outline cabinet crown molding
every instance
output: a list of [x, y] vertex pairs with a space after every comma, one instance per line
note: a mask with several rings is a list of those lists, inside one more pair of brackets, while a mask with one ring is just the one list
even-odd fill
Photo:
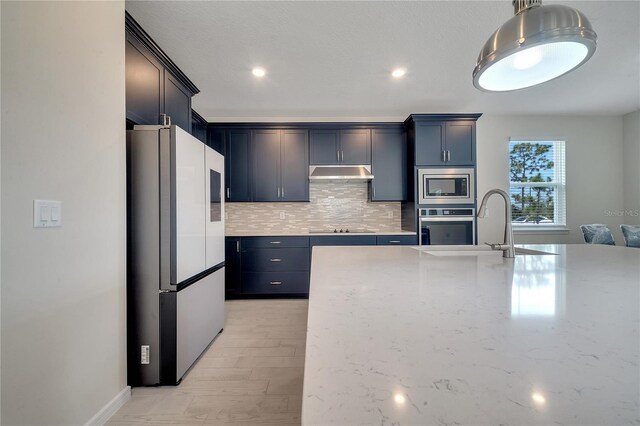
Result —
[[172, 75], [192, 93], [192, 96], [200, 92], [198, 88], [171, 59], [149, 35], [127, 11], [125, 11], [125, 30], [137, 38], [144, 46], [148, 48], [163, 66], [170, 71]]

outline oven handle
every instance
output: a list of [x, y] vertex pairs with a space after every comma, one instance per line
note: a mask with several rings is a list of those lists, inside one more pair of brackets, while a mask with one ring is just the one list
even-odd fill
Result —
[[427, 221], [438, 222], [449, 222], [453, 221], [457, 222], [464, 221], [473, 221], [476, 219], [473, 217], [438, 217], [435, 216], [431, 217], [420, 217], [420, 221], [423, 222]]

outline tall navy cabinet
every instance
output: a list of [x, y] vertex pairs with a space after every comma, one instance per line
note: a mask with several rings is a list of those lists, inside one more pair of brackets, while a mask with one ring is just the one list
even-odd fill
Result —
[[372, 173], [375, 177], [371, 182], [371, 189], [370, 193], [371, 201], [403, 201], [407, 199], [407, 184], [406, 179], [407, 155], [405, 134], [401, 125], [394, 128], [374, 128], [370, 131], [372, 136], [371, 143], [371, 159]]
[[130, 125], [137, 124], [157, 125], [163, 123], [163, 114], [171, 117], [171, 123], [177, 125], [186, 131], [191, 132], [192, 128], [192, 121], [191, 98], [200, 91], [127, 12], [125, 14], [126, 42], [125, 53], [126, 117]]

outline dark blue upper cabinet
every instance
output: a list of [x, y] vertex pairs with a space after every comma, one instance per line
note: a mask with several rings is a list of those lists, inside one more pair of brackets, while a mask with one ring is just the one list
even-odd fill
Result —
[[411, 146], [415, 148], [415, 166], [474, 166], [476, 161], [476, 121], [481, 114], [425, 114], [410, 116], [405, 123], [413, 140], [409, 142]]
[[225, 190], [226, 200], [232, 202], [252, 201], [250, 184], [251, 180], [250, 142], [251, 138], [250, 131], [242, 129], [240, 130], [228, 130], [225, 142], [225, 178], [226, 186]]
[[160, 118], [164, 105], [163, 98], [164, 68], [145, 46], [131, 34], [127, 33], [126, 42], [126, 55], [125, 59], [126, 65], [126, 118], [137, 124], [153, 125], [160, 124]]
[[447, 163], [453, 165], [474, 165], [476, 160], [475, 150], [476, 148], [476, 127], [474, 121], [455, 121], [446, 123], [446, 137]]
[[224, 155], [225, 145], [225, 134], [226, 134], [225, 130], [208, 126], [207, 131], [207, 145], [216, 151]]
[[326, 129], [321, 130], [310, 130], [310, 164], [315, 165], [331, 165], [338, 164], [340, 160], [340, 153], [339, 149], [340, 133], [338, 129]]
[[165, 70], [165, 82], [164, 111], [171, 119], [171, 124], [176, 125], [182, 129], [190, 133], [191, 127], [191, 94], [179, 81]]
[[131, 123], [153, 125], [163, 123], [162, 114], [170, 116], [172, 124], [175, 124], [191, 134], [192, 128], [191, 98], [200, 91], [179, 68], [149, 36], [129, 14], [125, 13], [126, 44], [125, 51], [126, 98], [126, 119]]
[[191, 112], [191, 133], [192, 135], [206, 144], [209, 145], [208, 141], [207, 128], [207, 121], [195, 111], [193, 109]]
[[371, 133], [370, 129], [315, 129], [310, 131], [310, 164], [315, 165], [365, 165], [371, 163]]
[[281, 139], [281, 201], [309, 201], [309, 161], [309, 143], [307, 130], [282, 130]]
[[253, 131], [252, 146], [254, 162], [253, 187], [253, 201], [309, 201], [308, 162], [308, 132], [304, 130], [261, 129]]
[[407, 155], [405, 135], [401, 128], [395, 129], [372, 129], [371, 156], [372, 173], [375, 177], [371, 182], [371, 191], [370, 193], [372, 201], [405, 201], [407, 198], [407, 185], [406, 181], [407, 159]]
[[444, 139], [445, 127], [443, 122], [436, 122], [434, 123], [416, 123], [415, 129], [416, 141], [416, 165], [443, 165], [446, 163], [445, 152], [445, 143]]
[[371, 164], [371, 133], [370, 129], [343, 129], [340, 133], [340, 163], [347, 165], [364, 165]]
[[254, 130], [252, 133], [252, 146], [254, 161], [253, 186], [253, 197], [254, 201], [279, 201], [281, 191], [280, 176], [280, 130]]

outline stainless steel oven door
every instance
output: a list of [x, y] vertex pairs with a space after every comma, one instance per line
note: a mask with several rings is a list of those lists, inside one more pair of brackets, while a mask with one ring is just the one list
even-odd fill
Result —
[[419, 241], [419, 245], [475, 245], [475, 217], [423, 217], [420, 218]]

